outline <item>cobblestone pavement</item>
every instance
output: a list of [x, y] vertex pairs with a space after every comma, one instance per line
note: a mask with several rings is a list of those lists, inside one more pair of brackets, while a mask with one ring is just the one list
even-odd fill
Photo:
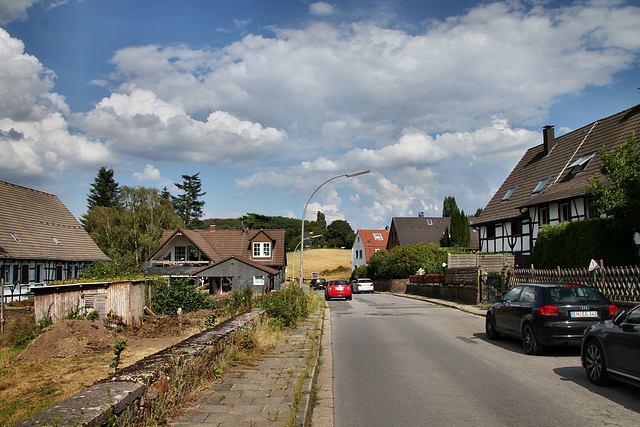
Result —
[[[264, 356], [252, 366], [240, 368], [237, 372], [225, 375], [224, 380], [205, 392], [182, 416], [172, 421], [169, 425], [180, 427], [207, 426], [292, 426], [309, 425], [314, 385], [317, 369], [325, 309], [319, 309], [295, 328], [285, 333], [274, 350]], [[299, 405], [294, 403], [299, 399]]]

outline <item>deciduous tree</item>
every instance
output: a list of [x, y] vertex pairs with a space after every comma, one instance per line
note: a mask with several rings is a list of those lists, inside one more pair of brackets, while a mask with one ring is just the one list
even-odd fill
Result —
[[640, 232], [640, 152], [635, 136], [626, 140], [614, 151], [608, 152], [604, 146], [597, 152], [603, 161], [600, 170], [607, 180], [600, 180], [597, 176], [593, 175], [585, 189], [585, 193], [595, 198], [597, 206], [601, 211], [611, 217], [623, 227], [627, 227], [636, 232]]

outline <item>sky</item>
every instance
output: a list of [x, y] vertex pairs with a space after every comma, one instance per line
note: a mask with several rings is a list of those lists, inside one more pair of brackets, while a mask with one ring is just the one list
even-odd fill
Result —
[[[485, 206], [526, 150], [542, 143], [542, 127], [553, 124], [557, 136], [640, 103], [640, 4], [635, 0], [550, 1], [542, 0], [475, 1], [459, 0], [341, 0], [321, 2], [302, 0], [0, 0], [0, 180], [56, 194], [77, 218], [86, 213], [88, 193], [100, 167], [112, 168], [119, 185], [166, 188], [175, 196], [183, 175], [199, 174], [202, 184], [205, 218], [236, 218], [247, 213], [301, 218], [306, 202], [319, 186], [308, 207], [305, 219], [313, 220], [321, 210], [329, 221], [344, 219], [355, 229], [380, 229], [390, 225], [393, 216], [441, 216], [444, 197], [453, 196], [467, 215]], [[353, 177], [330, 178], [362, 170], [372, 170], [369, 174]]]

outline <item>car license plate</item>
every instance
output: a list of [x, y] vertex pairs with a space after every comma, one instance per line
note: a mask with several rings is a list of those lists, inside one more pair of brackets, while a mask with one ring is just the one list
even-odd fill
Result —
[[598, 318], [598, 312], [596, 311], [573, 311], [571, 312], [570, 313], [570, 317], [573, 318]]

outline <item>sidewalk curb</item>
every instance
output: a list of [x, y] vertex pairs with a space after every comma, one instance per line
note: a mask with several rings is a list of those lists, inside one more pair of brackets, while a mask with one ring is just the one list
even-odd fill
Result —
[[325, 319], [325, 308], [324, 305], [318, 309], [319, 314], [317, 318], [316, 325], [317, 340], [314, 345], [314, 352], [312, 360], [308, 370], [309, 374], [305, 379], [303, 384], [302, 393], [299, 404], [299, 411], [296, 423], [296, 426], [307, 427], [311, 425], [311, 418], [314, 400], [313, 396], [318, 374], [318, 363], [320, 355], [320, 351], [322, 346], [322, 335]]
[[486, 315], [487, 308], [480, 308], [475, 306], [457, 303], [449, 301], [430, 298], [417, 295], [408, 294], [400, 293], [390, 293], [392, 295], [405, 298], [418, 300], [427, 302], [446, 307], [455, 309], [474, 315], [482, 317]]

